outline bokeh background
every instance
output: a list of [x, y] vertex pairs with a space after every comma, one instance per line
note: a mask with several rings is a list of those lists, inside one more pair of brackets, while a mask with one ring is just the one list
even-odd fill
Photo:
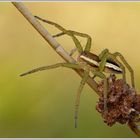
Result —
[[[11, 3], [0, 3], [0, 74], [0, 137], [53, 137], [57, 138], [62, 137], [124, 137], [136, 137], [134, 133], [125, 125], [116, 124], [112, 127], [108, 127], [103, 121], [99, 113], [95, 110], [95, 106], [98, 100], [98, 97], [94, 91], [87, 85], [85, 87], [81, 99], [78, 126], [77, 130], [74, 127], [74, 104], [76, 92], [81, 78], [72, 70], [64, 68], [60, 68], [30, 75], [26, 77], [19, 77], [20, 74], [26, 71], [39, 66], [48, 65], [63, 61], [52, 49]], [[104, 49], [107, 48], [112, 52], [118, 51], [122, 53], [131, 65], [135, 71], [136, 90], [140, 91], [140, 29], [140, 3], [106, 2], [29, 2], [25, 4], [33, 14], [56, 22], [64, 26], [65, 28], [89, 34], [93, 39], [92, 47], [91, 51], [98, 54]], [[68, 51], [74, 48], [74, 44], [70, 38], [66, 36], [57, 39]], [[52, 34], [58, 33], [58, 30], [49, 25], [43, 24]], [[85, 40], [80, 38], [81, 43], [84, 44]], [[130, 78], [128, 78], [129, 83]]]

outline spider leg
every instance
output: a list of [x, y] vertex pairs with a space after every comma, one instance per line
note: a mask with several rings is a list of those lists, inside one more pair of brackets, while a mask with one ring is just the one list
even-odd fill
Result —
[[[123, 72], [123, 79], [125, 83], [126, 79], [125, 76], [126, 78], [125, 73], [125, 68], [116, 58], [113, 54], [109, 53], [108, 49], [104, 49], [106, 50], [103, 50], [99, 56], [100, 61], [101, 59], [99, 66], [99, 72], [101, 72], [102, 73], [105, 67], [105, 66], [107, 59], [111, 59], [110, 58], [113, 60], [119, 65]], [[106, 102], [108, 94], [108, 90], [107, 88], [106, 91], [104, 94], [105, 98], [104, 96], [104, 111], [108, 110], [107, 109], [107, 100]], [[103, 76], [99, 73], [101, 75], [98, 75], [102, 78], [105, 78], [105, 76]], [[106, 81], [107, 84], [106, 85], [108, 89], [108, 83]], [[105, 84], [104, 87], [105, 89]]]
[[85, 69], [84, 74], [79, 87], [77, 93], [75, 103], [75, 117], [74, 115], [75, 123], [75, 128], [77, 128], [78, 112], [79, 110], [80, 99], [81, 93], [85, 84], [87, 80], [89, 75], [89, 71], [86, 71]]
[[134, 76], [134, 72], [132, 68], [128, 63], [121, 53], [117, 52], [116, 52], [113, 54], [116, 58], [118, 56], [127, 68], [130, 73], [131, 77], [131, 81], [132, 87], [136, 88], [135, 87]]
[[81, 68], [78, 64], [68, 63], [58, 63], [56, 64], [51, 65], [47, 66], [44, 66], [33, 69], [22, 74], [19, 76], [24, 76], [30, 74], [40, 71], [51, 69], [57, 68], [60, 67], [65, 67], [75, 69], [81, 69]]
[[101, 60], [99, 64], [99, 71], [102, 72], [104, 70], [106, 62], [108, 57], [108, 53], [109, 53], [108, 49], [104, 49], [99, 55], [99, 59]]
[[73, 40], [79, 52], [82, 53], [83, 51], [83, 49], [79, 41], [74, 35], [77, 35], [78, 36], [87, 38], [87, 41], [86, 46], [84, 50], [85, 51], [89, 52], [90, 51], [92, 39], [91, 38], [88, 34], [78, 32], [70, 30], [67, 30], [58, 24], [54, 22], [47, 20], [41, 18], [37, 16], [34, 17], [42, 21], [55, 26], [57, 28], [62, 31], [62, 32], [53, 36], [54, 37], [58, 37], [63, 35], [66, 34], [72, 37]]
[[[92, 39], [88, 34], [77, 32], [78, 31], [67, 30], [67, 32], [69, 32], [74, 35], [82, 37], [87, 38], [87, 41], [86, 46], [84, 50], [85, 51], [89, 52], [91, 48], [91, 45]], [[57, 37], [67, 34], [67, 33], [66, 33], [63, 32], [59, 33], [55, 35], [53, 35], [53, 37]]]
[[63, 32], [53, 35], [54, 39], [56, 37], [59, 37], [66, 34], [65, 32]]
[[117, 63], [122, 70], [122, 74], [124, 83], [126, 83], [126, 73], [125, 68], [122, 63], [120, 63], [118, 59], [114, 56], [115, 55], [108, 52], [108, 58], [111, 59]]
[[77, 50], [77, 48], [73, 48], [70, 52], [69, 55], [72, 56]]
[[92, 39], [88, 34], [82, 33], [75, 31], [69, 30], [69, 31], [73, 33], [71, 34], [75, 34], [74, 35], [87, 38], [87, 41], [84, 51], [89, 52], [91, 48]]
[[109, 50], [108, 49], [104, 49], [99, 55], [99, 59], [101, 60], [105, 54], [109, 52]]
[[[122, 63], [120, 63], [116, 57], [116, 55], [109, 53], [108, 49], [104, 49], [106, 50], [103, 50], [99, 56], [99, 58], [101, 61], [99, 65], [99, 71], [101, 71], [101, 73], [104, 69], [107, 59], [111, 59], [117, 63], [122, 70], [122, 73], [124, 82], [126, 82], [126, 77], [125, 68]], [[126, 61], [125, 63], [127, 63]]]
[[138, 127], [138, 125], [137, 125], [133, 122], [129, 122], [128, 125], [130, 127], [133, 132], [135, 132], [135, 133], [139, 138], [140, 136], [140, 131]]
[[108, 89], [108, 84], [106, 76], [101, 72], [99, 71], [92, 70], [92, 71], [94, 75], [99, 77], [104, 80], [104, 91], [103, 95], [104, 103], [104, 112], [106, 115], [107, 111], [107, 103]]
[[102, 73], [105, 67], [106, 62], [108, 57], [108, 53], [109, 53], [108, 49], [104, 49], [99, 56], [100, 61], [101, 60], [99, 64], [99, 69], [98, 76], [103, 79], [104, 79], [104, 112], [107, 112], [107, 103], [108, 89], [108, 84], [106, 76]]
[[64, 34], [68, 34], [67, 35], [71, 36], [80, 54], [81, 53], [83, 52], [83, 49], [81, 45], [79, 40], [74, 36], [72, 32], [70, 32], [64, 28], [60, 25], [54, 22], [47, 20], [41, 18], [37, 16], [34, 17], [37, 18], [37, 19], [47, 23], [54, 26], [63, 32], [59, 34], [61, 35], [57, 35], [60, 36]]

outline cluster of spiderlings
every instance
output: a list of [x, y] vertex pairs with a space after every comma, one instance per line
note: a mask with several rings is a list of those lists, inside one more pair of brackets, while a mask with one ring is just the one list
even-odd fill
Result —
[[115, 75], [111, 75], [108, 79], [108, 85], [109, 85], [108, 89], [108, 93], [107, 106], [108, 110], [107, 113], [104, 113], [104, 107], [103, 92], [104, 88], [103, 87], [104, 82], [102, 81], [99, 83], [98, 88], [98, 89], [101, 93], [99, 100], [96, 106], [97, 111], [101, 114], [103, 118], [105, 123], [107, 123], [107, 125], [111, 126], [117, 122], [122, 124], [126, 124], [127, 123], [132, 122], [136, 123], [140, 121], [139, 115], [140, 113], [140, 95], [137, 94], [135, 89], [131, 87], [127, 84], [124, 84], [122, 79], [116, 79]]

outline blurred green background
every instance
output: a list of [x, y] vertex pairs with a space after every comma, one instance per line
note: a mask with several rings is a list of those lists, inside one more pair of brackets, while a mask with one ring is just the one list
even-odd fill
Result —
[[[30, 75], [26, 77], [19, 77], [20, 74], [26, 71], [39, 66], [52, 64], [63, 61], [49, 46], [45, 41], [17, 10], [11, 3], [0, 3], [0, 66], [1, 64], [0, 73], [0, 137], [53, 137], [57, 138], [62, 137], [136, 137], [134, 133], [125, 125], [116, 124], [112, 127], [108, 127], [103, 121], [99, 113], [95, 109], [98, 97], [94, 91], [87, 85], [85, 87], [81, 99], [78, 126], [77, 130], [74, 127], [74, 107], [75, 95], [81, 79], [75, 72], [69, 69], [61, 68], [42, 72]], [[136, 88], [140, 92], [140, 72], [140, 3], [106, 2], [44, 2], [30, 2], [24, 3], [30, 10], [34, 14], [58, 23], [69, 29], [89, 34], [93, 39], [93, 46], [91, 51], [98, 54], [105, 48], [107, 48], [112, 52], [118, 51], [122, 53], [134, 69], [135, 73]], [[56, 40], [64, 46], [66, 50], [70, 50], [75, 47], [70, 37], [64, 36]], [[58, 30], [49, 25], [43, 24], [51, 33], [55, 34]], [[81, 43], [85, 43], [84, 39], [80, 38]]]

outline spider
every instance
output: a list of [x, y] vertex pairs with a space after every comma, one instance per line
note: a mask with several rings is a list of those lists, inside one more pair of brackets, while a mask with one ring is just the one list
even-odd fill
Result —
[[[74, 117], [75, 123], [75, 128], [77, 127], [78, 113], [79, 109], [80, 99], [81, 93], [90, 73], [91, 73], [95, 76], [92, 77], [95, 78], [97, 76], [102, 79], [104, 80], [104, 113], [107, 113], [107, 103], [108, 87], [107, 78], [105, 74], [105, 73], [116, 74], [122, 74], [122, 77], [125, 84], [126, 80], [126, 76], [125, 67], [127, 68], [130, 73], [131, 77], [131, 81], [132, 87], [135, 87], [134, 78], [134, 74], [133, 70], [122, 55], [118, 52], [112, 53], [110, 53], [108, 49], [104, 49], [98, 56], [90, 52], [91, 47], [92, 39], [88, 34], [82, 33], [76, 31], [68, 30], [64, 28], [60, 25], [54, 22], [47, 20], [41, 18], [37, 16], [35, 16], [35, 18], [42, 21], [54, 26], [60, 30], [61, 30], [61, 32], [55, 35], [52, 36], [55, 37], [59, 37], [66, 34], [67, 35], [71, 37], [75, 44], [76, 48], [76, 49], [79, 53], [76, 63], [67, 63], [69, 62], [63, 63], [59, 63], [48, 66], [44, 66], [31, 70], [20, 75], [21, 76], [23, 76], [40, 71], [57, 68], [60, 67], [65, 67], [73, 69], [80, 69], [84, 70], [84, 74], [80, 83], [79, 87], [77, 91], [75, 103], [75, 113]], [[76, 36], [87, 38], [87, 42], [84, 50], [80, 42], [77, 38]], [[117, 58], [118, 56], [123, 63], [123, 65]], [[72, 55], [76, 51], [73, 51], [69, 54]]]

